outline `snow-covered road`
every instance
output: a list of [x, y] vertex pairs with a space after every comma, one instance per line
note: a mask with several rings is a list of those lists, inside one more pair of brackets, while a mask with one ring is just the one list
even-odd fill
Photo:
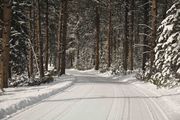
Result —
[[167, 112], [164, 108], [159, 97], [151, 92], [141, 88], [132, 84], [135, 80], [122, 81], [118, 79], [113, 79], [109, 77], [103, 77], [93, 73], [89, 72], [80, 72], [71, 70], [67, 72], [69, 72], [75, 76], [77, 81], [73, 86], [69, 88], [64, 91], [57, 94], [36, 104], [18, 112], [12, 115], [8, 120], [173, 120], [177, 120], [174, 118], [172, 119], [172, 116], [169, 116]]

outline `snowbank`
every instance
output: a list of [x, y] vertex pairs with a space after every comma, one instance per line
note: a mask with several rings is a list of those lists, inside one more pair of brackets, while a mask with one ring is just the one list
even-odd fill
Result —
[[18, 111], [27, 106], [31, 105], [51, 96], [56, 94], [65, 89], [69, 87], [74, 84], [75, 78], [72, 76], [68, 76], [67, 75], [60, 77], [61, 78], [56, 77], [54, 82], [50, 84], [46, 84], [41, 86], [31, 87], [25, 87], [13, 88], [9, 88], [5, 89], [6, 92], [4, 93], [0, 93], [0, 119], [1, 119], [8, 116], [9, 115]]

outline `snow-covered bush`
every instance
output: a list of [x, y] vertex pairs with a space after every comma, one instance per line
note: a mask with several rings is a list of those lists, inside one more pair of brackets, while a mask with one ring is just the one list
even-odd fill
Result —
[[11, 79], [10, 78], [8, 82], [10, 88], [11, 87], [15, 87], [30, 86], [37, 86], [43, 84], [49, 83], [54, 81], [54, 79], [51, 74], [47, 75], [43, 78], [42, 79], [36, 78], [31, 78], [29, 79], [27, 75], [28, 74], [22, 74], [20, 75], [14, 74]]
[[113, 72], [111, 73], [115, 75], [119, 75], [123, 74], [124, 71], [123, 70], [122, 62], [119, 58], [118, 60], [114, 61], [111, 66], [110, 71]]

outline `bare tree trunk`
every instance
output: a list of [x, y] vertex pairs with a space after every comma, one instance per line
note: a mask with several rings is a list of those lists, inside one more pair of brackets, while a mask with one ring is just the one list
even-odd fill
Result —
[[3, 26], [2, 41], [2, 51], [3, 49], [2, 54], [1, 65], [1, 69], [2, 75], [1, 73], [1, 78], [3, 82], [3, 86], [1, 87], [5, 88], [8, 87], [9, 70], [10, 52], [9, 42], [10, 38], [11, 26], [12, 13], [11, 4], [12, 6], [11, 0], [4, 0], [3, 13]]
[[129, 34], [128, 27], [128, 11], [129, 13], [128, 8], [128, 0], [126, 0], [125, 3], [125, 17], [124, 30], [124, 34], [123, 49], [123, 67], [126, 75], [127, 68], [128, 54], [128, 45], [129, 47], [128, 38], [128, 32]]
[[38, 47], [39, 57], [38, 55], [39, 59], [39, 66], [40, 74], [40, 78], [43, 78], [44, 77], [44, 73], [43, 60], [43, 55], [42, 50], [43, 44], [42, 46], [41, 32], [41, 15], [40, 17], [41, 12], [40, 8], [40, 4], [39, 0], [37, 2], [38, 11], [37, 20], [37, 35]]
[[[36, 0], [33, 0], [33, 40], [34, 38], [32, 45], [33, 43], [34, 48], [34, 52], [37, 53], [38, 53], [38, 48], [37, 35], [37, 5]], [[37, 56], [36, 55], [36, 57], [37, 57]]]
[[[1, 45], [3, 44], [0, 44], [0, 88], [3, 92], [3, 85], [2, 72], [2, 46]], [[2, 34], [3, 22], [2, 24], [3, 18], [3, 10], [4, 9], [0, 8], [0, 38], [2, 38]], [[0, 4], [3, 4], [3, 1], [0, 1]]]
[[4, 90], [3, 89], [4, 85], [3, 85], [2, 72], [3, 72], [2, 69], [2, 62], [1, 62], [2, 60], [2, 56], [0, 56], [0, 88], [3, 92]]
[[74, 55], [70, 54], [70, 66], [72, 69], [73, 65], [73, 56]]
[[29, 17], [30, 21], [29, 19], [29, 25], [30, 29], [29, 34], [31, 43], [29, 45], [29, 77], [32, 77], [33, 73], [33, 55], [32, 48], [32, 44], [31, 44], [33, 39], [32, 35], [33, 31], [32, 26], [32, 19], [31, 21], [32, 15], [32, 7], [30, 7], [29, 12]]
[[95, 19], [96, 23], [96, 51], [95, 49], [96, 53], [95, 56], [96, 54], [95, 66], [95, 70], [99, 70], [99, 38], [100, 28], [100, 24], [99, 11], [99, 7], [97, 4], [96, 9], [96, 21]]
[[49, 14], [49, 4], [48, 0], [46, 0], [46, 45], [45, 49], [46, 47], [45, 52], [45, 67], [46, 71], [48, 71], [48, 67], [49, 53], [49, 18], [48, 20]]
[[[145, 35], [143, 37], [143, 46], [144, 44], [143, 51], [143, 59], [142, 66], [142, 70], [145, 71], [146, 61], [147, 63], [148, 57], [148, 53], [147, 53], [149, 49], [148, 48], [148, 41], [147, 36], [148, 32], [148, 28], [145, 26], [143, 30]], [[144, 3], [145, 4], [144, 7], [144, 25], [147, 25], [148, 27], [149, 15], [149, 4], [147, 4], [149, 0], [145, 0]]]
[[150, 44], [151, 48], [150, 63], [150, 75], [151, 75], [153, 70], [152, 69], [155, 56], [154, 50], [156, 37], [157, 27], [157, 0], [152, 0], [152, 40]]
[[112, 35], [112, 13], [111, 2], [113, 1], [109, 0], [109, 4], [108, 2], [109, 6], [109, 17], [108, 30], [108, 42], [107, 40], [108, 44], [107, 42], [108, 50], [108, 51], [107, 54], [108, 52], [107, 59], [107, 66], [110, 67], [111, 65], [111, 47], [112, 37], [111, 33]]
[[117, 43], [117, 37], [116, 36], [117, 34], [118, 33], [114, 34], [113, 39], [113, 59], [116, 60], [117, 58], [117, 47], [118, 49], [117, 45], [118, 41]]
[[80, 46], [79, 48], [79, 42], [80, 36], [79, 35], [79, 31], [77, 29], [76, 34], [77, 43], [76, 47], [77, 51], [76, 52], [76, 69], [80, 68], [79, 67], [79, 56], [80, 48], [79, 50]]
[[134, 56], [133, 58], [134, 52], [134, 9], [135, 7], [134, 0], [131, 0], [131, 11], [130, 22], [131, 20], [130, 24], [131, 28], [130, 26], [130, 33], [129, 48], [129, 60], [128, 58], [129, 62], [129, 69], [132, 70], [133, 70], [133, 62], [134, 58], [133, 60]]
[[64, 0], [62, 1], [63, 3], [63, 20], [62, 35], [62, 49], [61, 64], [61, 71], [60, 75], [61, 75], [65, 74], [66, 62], [66, 46], [67, 32], [67, 27], [68, 13], [67, 7], [68, 5], [68, 0]]
[[60, 72], [60, 68], [61, 64], [60, 65], [61, 61], [61, 47], [62, 33], [62, 23], [63, 15], [62, 11], [63, 13], [63, 8], [62, 1], [60, 2], [59, 15], [59, 19], [58, 23], [59, 21], [58, 26], [58, 39], [57, 44], [58, 42], [57, 47], [57, 60], [56, 58], [57, 62], [57, 66], [56, 64], [58, 73]]
[[37, 16], [35, 15], [39, 15], [37, 13], [38, 9], [37, 11], [37, 2], [35, 2], [35, 0], [32, 1], [33, 7], [31, 7], [31, 12], [30, 10], [31, 14], [30, 12], [31, 15], [28, 17], [33, 18], [30, 21], [29, 25], [30, 24], [29, 28], [30, 26], [30, 39], [28, 39], [29, 41], [28, 40], [29, 44], [29, 69], [30, 77], [34, 78], [35, 73], [34, 68], [34, 62], [35, 64], [37, 69], [37, 73], [40, 73], [38, 61], [38, 55], [37, 57], [38, 49], [38, 42], [37, 35], [38, 31], [37, 26]]
[[[136, 19], [136, 24], [135, 22], [136, 26], [136, 31], [133, 33], [135, 33], [135, 37], [134, 44], [135, 45], [134, 52], [136, 60], [137, 61], [139, 62], [136, 62], [136, 68], [139, 68], [141, 66], [142, 67], [141, 63], [140, 59], [141, 61], [141, 56], [137, 54], [141, 54], [139, 52], [139, 47], [137, 46], [136, 45], [140, 43], [140, 34], [139, 36], [140, 30], [139, 24], [140, 22], [140, 17], [136, 17], [138, 18], [134, 18]], [[140, 12], [136, 12], [136, 15], [134, 16], [139, 16], [140, 14]], [[138, 11], [140, 10], [136, 7], [136, 8]]]

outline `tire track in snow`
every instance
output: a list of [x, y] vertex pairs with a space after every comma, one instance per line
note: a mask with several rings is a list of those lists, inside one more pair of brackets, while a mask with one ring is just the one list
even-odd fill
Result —
[[[42, 117], [38, 117], [40, 118], [36, 120], [42, 120], [42, 119], [47, 117], [50, 113], [54, 113], [54, 111], [58, 110], [59, 107], [61, 107], [67, 103], [64, 101], [61, 102], [55, 105], [56, 106], [52, 108], [41, 116]], [[68, 90], [69, 91], [73, 91], [75, 89], [77, 92], [82, 90], [83, 88], [82, 87], [78, 88], [80, 86], [75, 86]], [[73, 98], [73, 95], [75, 97], [77, 96], [72, 93], [74, 92], [71, 93]], [[51, 97], [50, 99], [52, 99]], [[68, 94], [68, 96], [69, 96], [69, 95]], [[54, 96], [53, 95], [53, 97], [54, 97]], [[63, 103], [62, 104], [62, 102], [63, 102]]]
[[147, 101], [146, 102], [143, 98], [142, 100], [144, 104], [148, 110], [149, 114], [150, 115], [152, 120], [155, 120], [156, 118], [156, 117], [153, 113], [153, 111], [148, 104]]
[[[123, 120], [123, 116], [125, 112], [125, 103], [126, 99], [124, 98], [122, 99], [123, 103], [122, 101], [123, 107], [123, 108], [121, 116], [119, 115], [117, 119], [118, 120]], [[120, 88], [119, 91], [121, 91], [122, 95], [122, 97], [125, 97], [125, 94], [123, 90], [123, 86], [120, 86], [122, 87], [118, 87]], [[118, 103], [120, 103], [119, 101]]]
[[106, 120], [123, 120], [121, 119], [123, 112], [122, 114], [123, 111], [122, 110], [125, 100], [124, 98], [122, 99], [117, 98], [120, 96], [124, 97], [124, 95], [122, 91], [122, 87], [118, 85], [113, 85], [114, 94], [113, 98], [113, 102], [114, 101], [110, 110], [110, 113], [109, 113], [107, 118], [106, 116]]
[[157, 110], [153, 108], [156, 107], [161, 114], [163, 118], [162, 120], [169, 120], [169, 118], [168, 117], [162, 109], [156, 102], [153, 98], [148, 98], [150, 96], [148, 95], [144, 92], [139, 90], [136, 86], [133, 86], [135, 89], [136, 90], [140, 93], [141, 93], [146, 97], [147, 97], [146, 101], [150, 101], [148, 102], [146, 102], [150, 109], [151, 107], [151, 110], [150, 110], [152, 114], [156, 116], [156, 120], [159, 120], [160, 115], [159, 115], [154, 111]]
[[[157, 117], [153, 112], [153, 111], [148, 104], [147, 100], [143, 99], [142, 100], [142, 101], [146, 107], [148, 111], [150, 116], [151, 116], [151, 120], [158, 120]], [[138, 91], [136, 87], [132, 85], [133, 86], [130, 86], [135, 88], [133, 90], [137, 92], [135, 93], [140, 93], [142, 96], [142, 93]], [[142, 98], [144, 95], [143, 93], [143, 95]]]
[[[125, 115], [126, 111], [126, 109], [130, 109], [129, 108], [128, 105], [129, 107], [127, 100], [126, 100], [128, 96], [129, 95], [125, 94], [125, 92], [123, 88], [123, 86], [124, 86], [126, 85], [122, 85], [122, 91], [123, 95], [124, 99], [123, 97], [124, 101], [123, 110], [121, 120], [124, 120], [126, 116], [125, 117], [126, 113]], [[127, 120], [129, 119], [129, 112], [127, 112]], [[130, 110], [127, 110], [128, 111]]]
[[[58, 115], [53, 118], [53, 120], [58, 120], [63, 118], [66, 114], [67, 113], [71, 111], [73, 107], [82, 101], [82, 99], [79, 100], [75, 101], [77, 102], [74, 102], [68, 106]], [[82, 97], [82, 98], [88, 96], [94, 89], [94, 84], [93, 84], [90, 90], [87, 91]]]
[[113, 96], [114, 98], [111, 103], [111, 107], [106, 118], [106, 120], [109, 120], [110, 118], [111, 113], [115, 104], [116, 96], [117, 98], [116, 93], [115, 86], [113, 84]]

